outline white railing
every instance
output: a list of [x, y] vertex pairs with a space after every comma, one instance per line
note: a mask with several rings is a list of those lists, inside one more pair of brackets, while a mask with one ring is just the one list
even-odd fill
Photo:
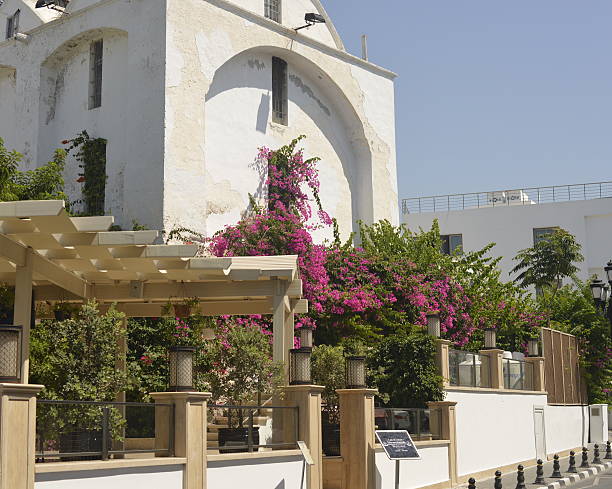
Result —
[[454, 194], [435, 196], [412, 198], [402, 200], [402, 214], [407, 214], [431, 212], [443, 212], [468, 209], [521, 205], [530, 205], [546, 203], [590, 200], [612, 197], [612, 182], [606, 182], [530, 188], [459, 194]]

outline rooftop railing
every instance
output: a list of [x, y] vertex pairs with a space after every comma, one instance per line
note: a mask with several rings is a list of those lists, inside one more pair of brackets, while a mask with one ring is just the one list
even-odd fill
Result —
[[612, 197], [612, 181], [605, 182], [529, 188], [460, 194], [454, 194], [404, 199], [402, 203], [402, 211], [404, 215], [417, 213], [436, 212], [443, 212], [479, 208], [502, 207], [521, 205], [531, 205], [547, 203], [591, 200]]

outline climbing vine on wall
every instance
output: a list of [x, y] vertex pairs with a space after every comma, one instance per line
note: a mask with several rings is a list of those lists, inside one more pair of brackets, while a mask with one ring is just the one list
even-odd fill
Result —
[[103, 138], [93, 138], [84, 130], [72, 140], [63, 141], [64, 144], [70, 144], [68, 151], [76, 150], [77, 152], [75, 156], [82, 171], [79, 174], [78, 182], [83, 184], [82, 191], [83, 199], [78, 202], [84, 203], [84, 214], [93, 216], [98, 215], [104, 215], [105, 211], [105, 192], [107, 176], [106, 173], [106, 152], [107, 140]]

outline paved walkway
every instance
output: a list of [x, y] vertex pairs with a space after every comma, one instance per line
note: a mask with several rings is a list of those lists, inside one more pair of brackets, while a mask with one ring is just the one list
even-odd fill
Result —
[[[533, 489], [541, 487], [555, 481], [555, 479], [549, 478], [553, 471], [553, 460], [547, 461], [543, 464], [544, 470], [545, 484], [535, 484], [537, 466], [525, 467], [525, 482], [527, 489]], [[502, 485], [504, 489], [515, 489], [517, 484], [517, 470], [502, 474]], [[494, 485], [494, 475], [496, 468], [491, 471], [491, 478], [476, 481], [476, 485], [477, 489], [493, 489]], [[567, 470], [569, 463], [569, 456], [560, 458], [561, 472], [564, 477], [567, 475]], [[576, 464], [578, 471], [581, 463], [581, 452], [576, 452]], [[602, 460], [605, 455], [605, 444], [600, 444], [600, 457]], [[589, 444], [589, 463], [593, 458], [593, 444]], [[458, 488], [467, 488], [467, 484], [461, 484]]]

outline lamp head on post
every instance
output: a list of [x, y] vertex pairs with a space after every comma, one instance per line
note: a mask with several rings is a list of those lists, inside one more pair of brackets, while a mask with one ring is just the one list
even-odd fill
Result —
[[490, 350], [495, 349], [497, 348], [496, 335], [496, 329], [494, 328], [488, 328], [484, 330], [485, 336], [485, 349]]
[[189, 392], [194, 390], [193, 381], [194, 355], [196, 351], [196, 347], [184, 346], [178, 346], [169, 348], [169, 372], [170, 376], [169, 383], [169, 392]]
[[366, 381], [366, 358], [363, 356], [351, 356], [346, 358], [346, 389], [363, 389], [367, 388]]
[[291, 349], [289, 357], [289, 381], [290, 385], [308, 385], [312, 384], [311, 373], [311, 362], [312, 348], [308, 347], [303, 347], [298, 349]]
[[427, 324], [428, 334], [436, 338], [440, 338], [441, 336], [440, 321], [440, 317], [438, 311], [433, 311], [426, 314], [427, 320]]
[[22, 383], [22, 343], [23, 339], [22, 330], [22, 326], [10, 326], [0, 325], [0, 383]]
[[314, 328], [309, 325], [303, 325], [299, 330], [300, 346], [304, 348], [313, 348], [313, 332]]
[[612, 285], [612, 260], [607, 263], [607, 264], [604, 268], [606, 275], [608, 283], [611, 283]]
[[531, 357], [539, 357], [539, 340], [537, 339], [533, 339], [533, 338], [528, 340], [528, 356]]
[[603, 281], [599, 279], [594, 279], [590, 284], [592, 295], [595, 302], [598, 306], [604, 302], [605, 298], [605, 286]]

